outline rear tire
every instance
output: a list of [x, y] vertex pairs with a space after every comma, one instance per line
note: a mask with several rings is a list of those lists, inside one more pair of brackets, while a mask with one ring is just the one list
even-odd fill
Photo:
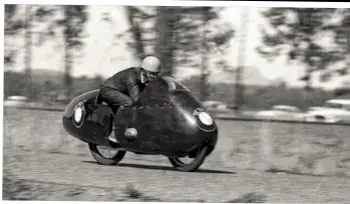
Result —
[[194, 161], [188, 164], [183, 163], [179, 158], [168, 158], [170, 162], [175, 168], [176, 170], [188, 172], [193, 172], [197, 170], [203, 163], [206, 157], [209, 150], [209, 147], [207, 146], [203, 146], [205, 147], [200, 148], [195, 157]]
[[107, 158], [102, 155], [98, 149], [96, 144], [89, 143], [89, 148], [90, 152], [93, 157], [99, 164], [106, 165], [115, 165], [121, 161], [124, 157], [126, 153], [126, 151], [119, 151], [111, 158]]

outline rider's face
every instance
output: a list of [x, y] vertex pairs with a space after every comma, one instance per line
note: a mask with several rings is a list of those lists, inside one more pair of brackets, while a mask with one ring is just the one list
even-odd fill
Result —
[[146, 74], [148, 81], [151, 81], [158, 77], [158, 73], [146, 71]]

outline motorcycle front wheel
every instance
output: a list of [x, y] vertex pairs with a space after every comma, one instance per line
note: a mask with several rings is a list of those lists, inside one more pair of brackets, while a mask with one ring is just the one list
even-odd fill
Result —
[[183, 162], [180, 158], [168, 158], [170, 162], [175, 168], [176, 170], [189, 172], [193, 172], [197, 170], [203, 163], [206, 157], [209, 150], [208, 146], [203, 146], [205, 147], [200, 148], [196, 151], [196, 155], [194, 156], [194, 160], [188, 163]]
[[[89, 143], [89, 148], [90, 152], [93, 157], [99, 164], [106, 165], [115, 165], [121, 161], [124, 157], [126, 153], [126, 151], [113, 149], [109, 150], [107, 150], [109, 154], [109, 156], [104, 155], [103, 152], [108, 147], [100, 146], [95, 144]], [[104, 149], [104, 150], [99, 149], [99, 147], [105, 148]], [[116, 152], [113, 152], [114, 151]]]

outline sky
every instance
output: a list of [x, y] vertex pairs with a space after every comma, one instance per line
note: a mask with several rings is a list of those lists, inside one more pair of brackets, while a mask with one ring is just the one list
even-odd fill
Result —
[[[132, 52], [127, 46], [125, 42], [119, 41], [117, 45], [113, 44], [114, 37], [117, 33], [121, 33], [128, 29], [128, 25], [123, 6], [100, 6], [96, 5], [89, 7], [89, 20], [86, 26], [86, 32], [88, 35], [85, 40], [86, 45], [80, 58], [75, 61], [73, 72], [74, 76], [84, 75], [91, 76], [98, 74], [107, 77], [121, 70], [131, 66], [138, 66], [139, 62], [133, 57]], [[281, 57], [271, 62], [268, 61], [257, 53], [255, 49], [261, 42], [260, 26], [266, 27], [266, 23], [260, 13], [264, 8], [249, 7], [248, 21], [246, 22], [245, 65], [255, 67], [268, 80], [284, 79], [290, 86], [301, 86], [304, 84], [297, 80], [303, 75], [304, 66], [296, 63], [291, 64], [286, 61], [285, 57]], [[56, 43], [49, 41], [42, 46], [33, 49], [33, 69], [42, 69], [63, 70], [63, 47], [58, 45], [63, 44], [58, 36]], [[235, 31], [235, 36], [230, 43], [230, 47], [225, 57], [231, 66], [237, 66], [240, 46], [238, 42], [241, 36], [241, 15], [244, 9], [240, 7], [226, 7], [221, 14], [222, 20], [231, 24]], [[10, 69], [18, 70], [22, 70], [24, 57], [21, 51], [17, 58], [17, 64]], [[100, 20], [104, 12], [110, 12], [114, 21], [112, 24]], [[322, 85], [330, 89], [339, 86], [341, 80], [336, 80]], [[187, 72], [179, 72], [177, 76], [180, 78], [195, 74], [196, 70], [187, 69]], [[24, 38], [19, 38], [16, 40], [19, 45], [24, 43]], [[314, 85], [321, 85], [316, 83]]]

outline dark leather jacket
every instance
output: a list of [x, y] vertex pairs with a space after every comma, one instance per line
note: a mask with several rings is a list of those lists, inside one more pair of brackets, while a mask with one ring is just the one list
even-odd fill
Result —
[[126, 69], [119, 72], [114, 75], [106, 80], [101, 86], [107, 88], [115, 90], [123, 93], [129, 96], [133, 102], [134, 104], [137, 101], [141, 91], [142, 91], [145, 85], [141, 80], [141, 74], [142, 68], [136, 67], [133, 67]]

